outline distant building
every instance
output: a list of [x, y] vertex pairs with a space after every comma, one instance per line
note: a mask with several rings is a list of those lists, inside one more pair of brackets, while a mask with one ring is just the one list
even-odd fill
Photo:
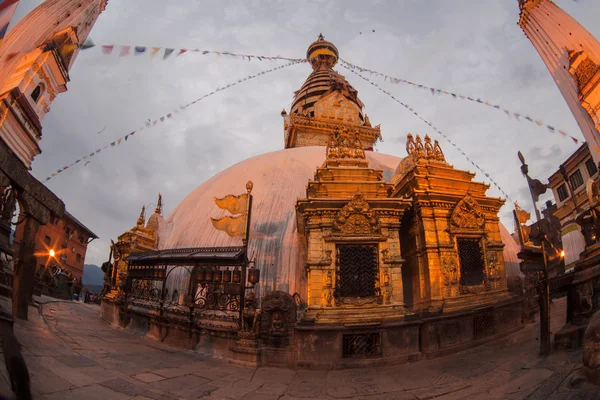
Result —
[[[51, 268], [62, 271], [78, 282], [82, 279], [86, 253], [88, 244], [93, 240], [99, 237], [68, 212], [65, 211], [63, 218], [51, 218], [51, 221], [46, 225], [40, 226], [36, 236], [35, 245], [35, 255], [37, 260], [36, 269], [36, 274], [41, 275], [45, 268]], [[18, 250], [23, 234], [22, 223], [16, 229], [14, 246]], [[55, 256], [50, 256], [52, 250]]]
[[585, 248], [585, 240], [580, 227], [575, 221], [576, 216], [581, 212], [588, 209], [590, 205], [586, 191], [586, 183], [589, 178], [598, 179], [598, 169], [590, 153], [589, 146], [585, 143], [570, 156], [570, 157], [561, 164], [566, 179], [560, 169], [553, 173], [549, 178], [549, 186], [552, 190], [555, 198], [557, 210], [553, 213], [560, 221], [563, 248], [565, 252], [565, 261], [566, 269], [570, 269], [568, 265], [579, 260], [579, 255]]

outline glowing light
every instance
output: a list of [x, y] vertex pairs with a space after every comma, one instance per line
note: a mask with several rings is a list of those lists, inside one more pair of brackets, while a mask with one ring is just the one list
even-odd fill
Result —
[[560, 254], [562, 258], [563, 256], [563, 259], [565, 255], [565, 251], [563, 249]]
[[55, 255], [55, 251], [52, 249], [49, 250], [49, 255], [52, 257], [56, 256]]

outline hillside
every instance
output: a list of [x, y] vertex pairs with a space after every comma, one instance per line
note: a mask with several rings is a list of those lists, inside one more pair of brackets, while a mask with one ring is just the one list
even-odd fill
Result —
[[96, 265], [92, 264], [85, 264], [84, 267], [82, 282], [92, 293], [98, 294], [102, 290], [103, 284], [103, 278], [104, 274], [100, 267]]

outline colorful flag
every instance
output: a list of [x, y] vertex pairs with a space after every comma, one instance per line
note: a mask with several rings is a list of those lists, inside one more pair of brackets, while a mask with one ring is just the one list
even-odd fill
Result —
[[152, 57], [156, 55], [158, 51], [160, 51], [161, 48], [159, 47], [153, 47], [152, 50], [151, 55]]
[[12, 17], [17, 7], [19, 0], [0, 0], [0, 46], [6, 33]]
[[90, 39], [86, 39], [82, 45], [79, 47], [83, 50], [85, 50], [96, 46], [94, 42]]
[[140, 46], [135, 46], [134, 50], [134, 54], [137, 56], [145, 53], [147, 49], [146, 47]]
[[102, 45], [102, 50], [103, 54], [108, 55], [110, 55], [112, 52], [114, 48], [114, 45]]
[[124, 57], [122, 56], [127, 56], [130, 54], [131, 46], [127, 45], [124, 45], [120, 46], [120, 52], [119, 56]]
[[186, 51], [187, 53], [187, 49], [180, 49], [179, 53], [176, 55], [179, 56], [185, 53]]
[[164, 52], [163, 59], [164, 60], [168, 58], [174, 51], [174, 49], [170, 48], [166, 48]]
[[117, 143], [119, 146], [122, 140], [122, 138], [120, 139], [118, 139]]

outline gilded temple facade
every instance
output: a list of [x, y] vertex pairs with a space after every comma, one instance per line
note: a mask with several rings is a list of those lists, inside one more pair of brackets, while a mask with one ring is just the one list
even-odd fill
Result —
[[[354, 88], [333, 69], [338, 59], [338, 49], [321, 36], [308, 48], [307, 57], [313, 70], [295, 97], [289, 113], [283, 110], [285, 149], [241, 162], [198, 187], [163, 220], [159, 209], [145, 226], [143, 218], [113, 246], [113, 273], [122, 277], [111, 284], [102, 306], [105, 319], [123, 326], [143, 327], [150, 336], [204, 350], [242, 364], [326, 368], [411, 361], [469, 347], [521, 328], [521, 298], [508, 292], [505, 258], [516, 259], [517, 245], [499, 221], [498, 213], [505, 201], [486, 195], [489, 185], [474, 180], [475, 174], [452, 167], [437, 140], [408, 133], [404, 159], [371, 151], [381, 137], [380, 126], [373, 127]], [[240, 190], [248, 179], [253, 181], [253, 206], [248, 208], [249, 240], [243, 244], [224, 226], [216, 230], [211, 221], [238, 221], [222, 210], [222, 199]], [[248, 277], [244, 296], [236, 297], [237, 285]], [[130, 288], [143, 286], [156, 295], [142, 296]], [[176, 290], [186, 296], [168, 296]]]

